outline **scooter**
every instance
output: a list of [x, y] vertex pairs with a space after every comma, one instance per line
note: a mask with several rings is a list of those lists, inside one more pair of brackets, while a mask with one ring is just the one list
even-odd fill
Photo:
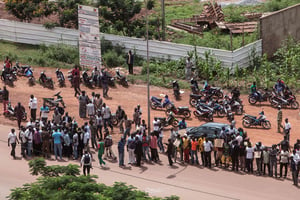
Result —
[[[13, 107], [12, 108], [10, 101], [8, 104], [7, 110], [3, 113], [5, 117], [9, 118], [10, 119], [15, 120], [17, 117]], [[27, 120], [27, 114], [25, 110], [25, 108], [23, 111], [22, 120], [25, 121]]]
[[158, 108], [162, 109], [165, 108], [169, 109], [167, 108], [171, 108], [172, 104], [171, 106], [171, 103], [167, 104], [168, 105], [163, 106], [162, 99], [160, 98], [154, 97], [156, 96], [151, 96], [150, 101], [150, 106], [152, 109], [157, 110]]
[[117, 68], [116, 72], [116, 76], [115, 76], [117, 81], [118, 81], [119, 84], [125, 87], [128, 87], [129, 86], [126, 76], [120, 74], [120, 72]]
[[168, 117], [172, 111], [175, 115], [183, 115], [186, 119], [191, 117], [191, 112], [188, 107], [180, 107], [176, 108], [175, 105], [172, 104], [170, 109], [169, 107], [165, 112]]
[[42, 86], [45, 87], [52, 89], [54, 88], [54, 84], [52, 79], [51, 77], [47, 77], [45, 73], [45, 71], [42, 71], [40, 74], [39, 81]]
[[65, 83], [65, 78], [63, 72], [61, 72], [59, 68], [57, 68], [55, 74], [56, 72], [56, 76], [57, 78], [59, 83], [59, 87], [65, 87], [66, 86]]

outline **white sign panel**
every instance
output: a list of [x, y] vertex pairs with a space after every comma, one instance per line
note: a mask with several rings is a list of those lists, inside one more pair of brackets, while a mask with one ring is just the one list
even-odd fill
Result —
[[78, 7], [78, 16], [79, 38], [79, 44], [80, 64], [81, 66], [90, 67], [96, 66], [99, 70], [101, 66], [101, 54], [100, 35], [99, 28], [98, 13], [98, 9], [93, 7], [80, 5]]

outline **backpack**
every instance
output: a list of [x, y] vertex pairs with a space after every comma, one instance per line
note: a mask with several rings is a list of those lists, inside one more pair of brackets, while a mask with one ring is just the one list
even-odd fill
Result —
[[85, 154], [84, 157], [84, 164], [90, 164], [90, 155], [89, 154]]

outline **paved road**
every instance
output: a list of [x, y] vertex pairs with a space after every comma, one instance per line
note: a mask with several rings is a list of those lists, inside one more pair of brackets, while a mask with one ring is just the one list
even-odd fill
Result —
[[[291, 199], [299, 199], [300, 189], [293, 187], [291, 180], [275, 179], [267, 177], [258, 177], [253, 175], [249, 175], [241, 173], [234, 173], [220, 168], [208, 169], [196, 166], [184, 165], [176, 164], [172, 167], [167, 166], [167, 157], [161, 154], [162, 164], [146, 164], [140, 168], [128, 166], [124, 169], [119, 168], [117, 163], [107, 161], [107, 168], [100, 168], [97, 159], [94, 163], [94, 168], [91, 172], [99, 176], [98, 182], [110, 185], [117, 181], [120, 182], [125, 182], [149, 193], [154, 196], [165, 197], [163, 196], [177, 195], [184, 199], [190, 200], [197, 199], [211, 199], [215, 200], [222, 199], [253, 199], [257, 200], [262, 199], [284, 199], [288, 196]], [[0, 190], [0, 199], [4, 199], [9, 194], [9, 190], [14, 187], [20, 186], [24, 183], [34, 181], [36, 177], [29, 176], [27, 161], [21, 159], [17, 160], [13, 160], [9, 155], [10, 150], [7, 146], [7, 137], [10, 127], [4, 126], [0, 126], [1, 133], [0, 138], [1, 169]], [[65, 165], [70, 162], [64, 162], [48, 161], [49, 164], [61, 164]], [[19, 157], [20, 149], [18, 145], [17, 152]], [[127, 160], [127, 155], [124, 159]]]

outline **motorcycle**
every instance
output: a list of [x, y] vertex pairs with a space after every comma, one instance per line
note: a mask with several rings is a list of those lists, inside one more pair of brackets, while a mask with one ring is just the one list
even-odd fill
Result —
[[93, 81], [92, 77], [88, 75], [87, 70], [84, 70], [82, 74], [82, 78], [83, 82], [87, 87], [92, 88], [93, 88]]
[[0, 87], [0, 102], [4, 101], [3, 100], [3, 91]]
[[31, 86], [35, 85], [36, 80], [35, 80], [34, 76], [28, 76], [28, 84]]
[[189, 104], [193, 107], [196, 107], [199, 100], [201, 100], [203, 96], [201, 95], [194, 94], [190, 94]]
[[246, 128], [248, 128], [252, 126], [261, 126], [265, 129], [269, 129], [271, 128], [271, 124], [269, 120], [266, 120], [266, 119], [264, 115], [261, 119], [257, 119], [257, 117], [255, 116], [250, 115], [246, 114], [245, 114], [243, 118], [242, 125]]
[[207, 106], [206, 106], [199, 104], [198, 103], [196, 111], [193, 112], [194, 115], [200, 120], [204, 119], [205, 120], [209, 121], [213, 121], [213, 109]]
[[18, 80], [17, 79], [16, 72], [14, 71], [7, 72], [5, 69], [2, 69], [1, 80], [4, 81], [5, 84], [12, 86], [14, 85], [14, 81]]
[[67, 78], [71, 84], [71, 87], [73, 87], [73, 79], [72, 70], [69, 70], [68, 73]]
[[163, 109], [164, 108], [171, 108], [172, 104], [170, 103], [164, 106], [163, 107], [162, 99], [160, 98], [154, 97], [156, 96], [151, 96], [150, 101], [150, 106], [153, 110], [157, 110], [159, 108]]
[[51, 77], [47, 77], [45, 73], [45, 71], [42, 71], [40, 74], [39, 81], [42, 86], [45, 87], [52, 89], [54, 88], [54, 84], [52, 79]]
[[166, 127], [170, 125], [174, 127], [175, 128], [176, 126], [177, 128], [179, 123], [178, 120], [172, 115], [168, 115], [170, 116], [166, 119], [165, 117], [158, 117], [156, 118], [160, 121], [161, 127]]
[[264, 102], [268, 101], [271, 102], [271, 100], [272, 96], [276, 96], [274, 92], [270, 91], [269, 92], [266, 88], [264, 92], [258, 91], [257, 90], [258, 95], [254, 93], [250, 94], [248, 97], [248, 102], [252, 105], [256, 104], [258, 102]]
[[56, 72], [56, 76], [57, 78], [59, 83], [59, 87], [65, 87], [66, 86], [65, 83], [65, 78], [63, 72], [61, 72], [59, 68], [57, 68], [55, 74]]
[[186, 118], [187, 119], [191, 117], [191, 112], [188, 107], [180, 107], [176, 108], [175, 105], [172, 104], [170, 109], [169, 107], [165, 112], [168, 117], [172, 111], [175, 115], [183, 115], [185, 119]]
[[233, 113], [234, 111], [236, 115], [242, 115], [244, 111], [243, 108], [242, 102], [240, 99], [239, 101], [235, 100], [231, 100], [230, 103], [231, 109]]
[[57, 108], [59, 112], [59, 113], [63, 114], [64, 112], [64, 108], [66, 107], [64, 101], [63, 102], [63, 97], [61, 96], [60, 95], [61, 92], [59, 92], [52, 96], [56, 97], [56, 99], [52, 98], [43, 98], [43, 100], [45, 104], [45, 105], [49, 107], [49, 110], [53, 110]]
[[[15, 120], [17, 117], [13, 107], [12, 108], [10, 101], [8, 104], [7, 110], [3, 113], [5, 117], [9, 118], [10, 119]], [[25, 108], [22, 113], [23, 113], [22, 117], [22, 121], [26, 121], [27, 119], [27, 114], [25, 110]]]
[[114, 112], [111, 116], [111, 122], [113, 126], [117, 126], [119, 123], [119, 119], [117, 118], [115, 113]]
[[117, 81], [118, 81], [119, 84], [125, 87], [128, 87], [129, 86], [126, 76], [122, 75], [121, 75], [119, 70], [116, 70], [116, 76], [115, 76]]
[[18, 76], [30, 76], [27, 74], [31, 73], [27, 70], [30, 70], [32, 74], [32, 70], [30, 65], [26, 65], [20, 66], [18, 62], [16, 62], [16, 65], [12, 68], [13, 72], [14, 70]]
[[231, 104], [225, 104], [223, 105], [225, 113], [226, 116], [228, 121], [231, 122], [234, 118], [234, 114], [232, 113], [232, 109], [230, 105]]
[[222, 99], [224, 95], [223, 92], [223, 90], [219, 87], [210, 87], [210, 88], [201, 92], [202, 93], [206, 95], [204, 96], [209, 96], [211, 98], [218, 99]]
[[[226, 116], [226, 114], [224, 108], [221, 104], [220, 104], [216, 102], [213, 101], [209, 102], [207, 106], [213, 109], [213, 114], [217, 114], [218, 117], [222, 117]], [[204, 103], [204, 107], [206, 106]]]
[[293, 95], [289, 96], [286, 100], [284, 97], [279, 96], [275, 96], [271, 98], [271, 106], [277, 108], [279, 106], [281, 106], [283, 108], [289, 107], [293, 109], [298, 109], [299, 107], [299, 103], [298, 103]]
[[108, 85], [112, 87], [115, 87], [115, 79], [109, 72], [105, 71], [104, 73], [106, 74], [108, 82]]

